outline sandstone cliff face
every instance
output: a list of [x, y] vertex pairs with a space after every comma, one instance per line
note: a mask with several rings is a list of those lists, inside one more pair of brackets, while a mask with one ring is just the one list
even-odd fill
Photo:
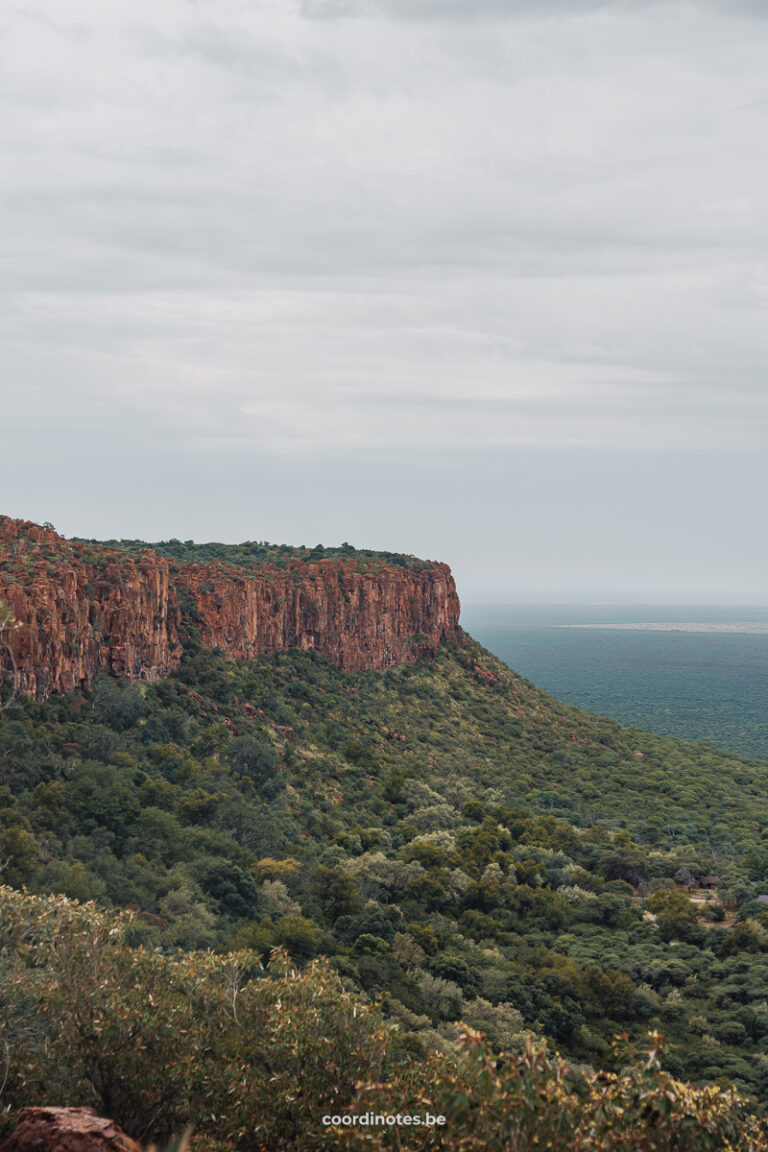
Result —
[[86, 685], [101, 673], [151, 680], [170, 674], [179, 664], [186, 627], [193, 622], [206, 646], [217, 647], [236, 658], [253, 659], [265, 653], [295, 648], [318, 650], [349, 671], [379, 669], [413, 661], [459, 635], [459, 604], [450, 570], [440, 563], [415, 569], [380, 563], [362, 566], [353, 559], [288, 560], [283, 566], [272, 563], [237, 568], [216, 564], [179, 564], [148, 549], [136, 554], [64, 539], [48, 528], [0, 516], [0, 601], [9, 607], [20, 627], [5, 633], [0, 648], [0, 668], [15, 675], [18, 690], [41, 698]]

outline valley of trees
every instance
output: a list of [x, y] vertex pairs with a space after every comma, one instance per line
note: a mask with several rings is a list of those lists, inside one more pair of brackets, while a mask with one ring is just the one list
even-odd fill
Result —
[[[513, 1145], [505, 1124], [522, 1123], [529, 1103], [567, 1148], [765, 1148], [756, 1117], [768, 1110], [768, 881], [768, 765], [620, 726], [561, 705], [522, 680], [469, 639], [415, 664], [375, 673], [346, 674], [315, 654], [292, 652], [241, 665], [195, 643], [193, 629], [177, 675], [148, 685], [100, 678], [89, 691], [37, 702], [4, 689], [0, 727], [0, 825], [2, 1010], [7, 1069], [0, 1108], [7, 1131], [23, 1103], [54, 1102], [45, 1085], [57, 1084], [58, 1101], [106, 1108], [141, 1138], [167, 1137], [193, 1122], [214, 1148], [309, 1148], [327, 1143], [316, 1118], [334, 1101], [349, 1107], [362, 1081], [379, 1108], [411, 1099], [440, 1099], [452, 1135], [409, 1133], [404, 1147], [533, 1148], [531, 1134]], [[306, 1086], [293, 1101], [265, 1088], [265, 1069]], [[325, 1034], [338, 1052], [338, 1079], [322, 1077]], [[622, 1142], [603, 1142], [621, 1107], [628, 1126]], [[664, 1033], [664, 1046], [643, 1062], [630, 1053], [649, 1048], [649, 1033]], [[280, 1033], [276, 1000], [296, 1012], [293, 1029]], [[650, 1099], [668, 1099], [667, 1119], [650, 1120]], [[365, 1146], [384, 1147], [391, 1134], [370, 1132]], [[276, 1126], [256, 1139], [255, 1115]], [[656, 1126], [669, 1142], [639, 1143]], [[104, 1049], [116, 1063], [104, 1081]], [[727, 1094], [733, 1086], [748, 1102], [738, 1106]]]

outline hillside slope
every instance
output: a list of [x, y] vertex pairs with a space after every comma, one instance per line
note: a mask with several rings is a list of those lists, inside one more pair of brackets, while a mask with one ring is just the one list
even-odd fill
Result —
[[[768, 895], [768, 859], [763, 832], [768, 816], [768, 766], [639, 732], [559, 704], [521, 679], [468, 638], [441, 647], [434, 657], [381, 672], [348, 673], [315, 652], [290, 651], [239, 663], [203, 645], [191, 629], [176, 674], [147, 684], [98, 676], [90, 690], [38, 701], [21, 696], [7, 703], [0, 723], [0, 853], [7, 882], [135, 910], [133, 937], [168, 949], [249, 947], [262, 955], [279, 943], [300, 962], [323, 953], [365, 993], [387, 995], [388, 1011], [415, 1052], [451, 1043], [459, 1019], [482, 1029], [497, 1046], [520, 1046], [526, 1031], [538, 1032], [575, 1059], [611, 1064], [610, 1039], [619, 1030], [641, 1040], [654, 1025], [670, 1036], [669, 1070], [695, 1080], [725, 1078], [768, 1100], [768, 933], [761, 893]], [[693, 905], [687, 893], [712, 874], [711, 888]]]

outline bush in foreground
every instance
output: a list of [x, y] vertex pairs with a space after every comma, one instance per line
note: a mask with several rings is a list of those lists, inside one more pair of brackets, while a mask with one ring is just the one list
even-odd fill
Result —
[[20, 1108], [34, 1104], [90, 1105], [111, 1118], [134, 1138], [164, 1140], [192, 1123], [210, 1147], [249, 1149], [277, 1148], [311, 1150], [320, 1145], [322, 1133], [318, 1118], [329, 1104], [335, 1108], [349, 1101], [358, 1082], [380, 1074], [384, 1032], [376, 1009], [357, 1002], [323, 960], [300, 972], [278, 953], [266, 973], [254, 953], [179, 953], [172, 956], [128, 944], [131, 916], [106, 913], [89, 904], [82, 907], [62, 897], [39, 898], [0, 887], [0, 954], [2, 958], [0, 1013], [8, 1070], [1, 1100], [8, 1128]]
[[453, 1152], [538, 1152], [542, 1149], [572, 1152], [766, 1152], [768, 1145], [765, 1130], [736, 1092], [713, 1086], [696, 1088], [675, 1080], [661, 1069], [662, 1038], [654, 1033], [652, 1047], [641, 1062], [631, 1064], [622, 1073], [574, 1073], [560, 1057], [548, 1055], [544, 1046], [530, 1039], [523, 1054], [494, 1056], [487, 1050], [481, 1034], [466, 1029], [461, 1042], [462, 1054], [455, 1063], [438, 1056], [388, 1084], [363, 1086], [350, 1112], [397, 1115], [406, 1113], [446, 1117], [443, 1127], [376, 1126], [341, 1130], [350, 1146], [363, 1152], [396, 1148], [401, 1152], [449, 1149]]

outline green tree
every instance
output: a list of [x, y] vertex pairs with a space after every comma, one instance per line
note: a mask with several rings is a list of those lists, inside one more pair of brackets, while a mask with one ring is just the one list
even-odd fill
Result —
[[33, 835], [18, 824], [0, 830], [0, 881], [16, 888], [31, 882], [39, 870], [39, 861], [37, 845]]
[[662, 939], [687, 938], [696, 927], [696, 908], [685, 894], [677, 890], [659, 889], [646, 900], [645, 905], [648, 910], [655, 915], [659, 934]]

